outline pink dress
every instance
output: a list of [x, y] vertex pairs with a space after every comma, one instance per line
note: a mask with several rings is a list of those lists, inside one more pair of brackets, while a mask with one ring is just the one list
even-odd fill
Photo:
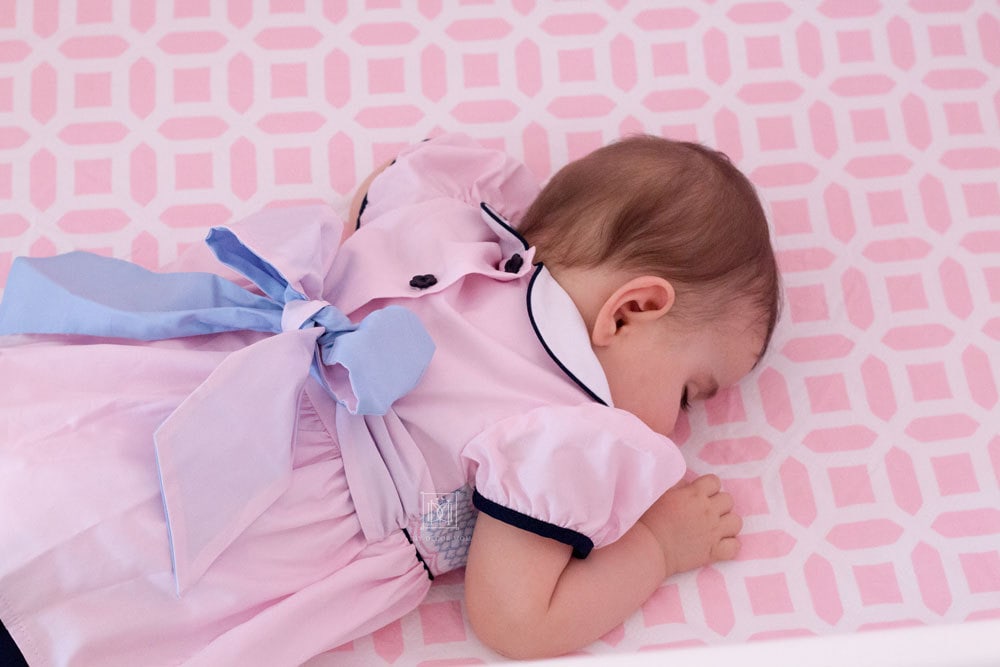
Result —
[[[358, 230], [339, 248], [341, 221], [326, 207], [267, 210], [232, 228], [242, 241], [261, 251], [281, 273], [356, 320], [388, 304], [404, 305], [420, 318], [437, 348], [417, 387], [396, 402], [384, 419], [356, 416], [309, 378], [299, 398], [291, 444], [291, 473], [287, 487], [210, 560], [192, 567], [167, 534], [201, 530], [198, 508], [230, 501], [227, 480], [258, 465], [253, 457], [231, 456], [194, 495], [200, 501], [181, 516], [165, 516], [151, 434], [230, 354], [268, 337], [246, 331], [149, 342], [66, 336], [15, 336], [0, 340], [0, 582], [0, 617], [31, 665], [246, 664], [293, 665], [385, 625], [418, 606], [433, 575], [462, 566], [478, 511], [571, 545], [578, 558], [617, 539], [685, 470], [675, 445], [611, 403], [606, 378], [590, 347], [585, 326], [572, 301], [511, 227], [538, 191], [525, 167], [462, 136], [446, 135], [408, 149], [371, 184]], [[171, 269], [212, 271], [237, 279], [203, 250], [194, 250]], [[225, 406], [239, 417], [242, 407], [237, 392]]]

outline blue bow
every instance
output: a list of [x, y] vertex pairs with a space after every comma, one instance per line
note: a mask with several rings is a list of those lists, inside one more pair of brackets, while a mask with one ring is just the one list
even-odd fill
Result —
[[300, 397], [308, 372], [352, 414], [380, 415], [416, 385], [433, 355], [435, 346], [417, 316], [403, 307], [391, 306], [372, 312], [357, 325], [333, 305], [298, 291], [274, 267], [241, 242], [229, 228], [212, 228], [206, 241], [219, 260], [245, 276], [263, 292], [261, 296], [210, 273], [153, 273], [129, 262], [78, 252], [47, 258], [18, 258], [12, 266], [0, 312], [0, 335], [29, 333], [72, 334], [151, 340], [242, 330], [276, 333], [229, 355], [212, 373], [156, 430], [154, 440], [178, 593], [197, 580], [218, 556], [286, 490], [291, 477], [292, 447]]

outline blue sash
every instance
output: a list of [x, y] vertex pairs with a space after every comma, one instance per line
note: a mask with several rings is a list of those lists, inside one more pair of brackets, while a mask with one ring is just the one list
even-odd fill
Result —
[[205, 240], [219, 260], [252, 281], [264, 294], [258, 295], [211, 273], [153, 273], [129, 262], [78, 252], [47, 258], [17, 258], [13, 264], [0, 308], [0, 335], [33, 333], [85, 335], [143, 340], [154, 340], [244, 330], [276, 334], [228, 355], [209, 377], [156, 429], [154, 440], [178, 593], [194, 583], [235, 538], [286, 490], [291, 476], [292, 448], [299, 401], [308, 372], [353, 415], [382, 415], [417, 384], [434, 353], [434, 345], [417, 316], [403, 307], [391, 306], [375, 311], [356, 324], [333, 305], [294, 289], [275, 267], [251, 250], [229, 229], [216, 226]]

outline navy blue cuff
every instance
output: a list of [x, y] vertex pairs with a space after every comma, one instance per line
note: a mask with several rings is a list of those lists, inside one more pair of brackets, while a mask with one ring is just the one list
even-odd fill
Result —
[[591, 539], [581, 533], [546, 522], [540, 520], [500, 505], [480, 495], [477, 490], [473, 492], [473, 504], [480, 511], [505, 523], [541, 536], [553, 539], [573, 547], [573, 556], [577, 558], [586, 558], [592, 550], [594, 545]]

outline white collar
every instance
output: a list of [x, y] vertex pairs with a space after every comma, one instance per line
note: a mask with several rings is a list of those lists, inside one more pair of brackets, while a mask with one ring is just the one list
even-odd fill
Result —
[[609, 385], [604, 371], [591, 346], [589, 333], [583, 318], [569, 294], [562, 288], [548, 270], [539, 263], [529, 285], [527, 301], [528, 314], [536, 334], [545, 349], [558, 366], [588, 394], [603, 404], [613, 407]]
[[[539, 262], [528, 286], [527, 307], [530, 321], [543, 347], [556, 364], [591, 397], [607, 406], [613, 406], [609, 387], [605, 373], [591, 346], [589, 333], [583, 318], [569, 294], [562, 288], [548, 270]], [[486, 203], [481, 203], [483, 218], [499, 238], [502, 253], [505, 258], [519, 252], [523, 254], [525, 261], [530, 261], [534, 254], [527, 242], [509, 223]]]

